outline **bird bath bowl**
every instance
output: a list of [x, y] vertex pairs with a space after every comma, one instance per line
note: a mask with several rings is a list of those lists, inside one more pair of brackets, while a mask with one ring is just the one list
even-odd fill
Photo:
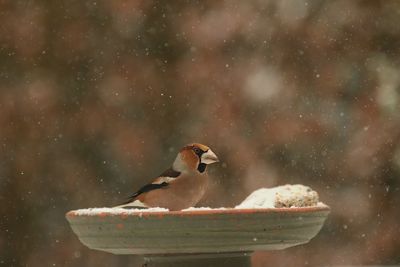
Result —
[[330, 210], [328, 206], [317, 206], [315, 207], [259, 209], [221, 209], [178, 211], [170, 211], [132, 212], [128, 211], [116, 212], [111, 209], [95, 213], [83, 213], [78, 210], [67, 212], [66, 217], [75, 233], [83, 244], [92, 249], [118, 254], [135, 254], [144, 256], [148, 266], [250, 266], [250, 252], [261, 250], [278, 250], [309, 242], [320, 230]]

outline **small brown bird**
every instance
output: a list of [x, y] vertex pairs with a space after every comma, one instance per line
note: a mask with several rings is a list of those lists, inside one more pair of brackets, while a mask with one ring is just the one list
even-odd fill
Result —
[[208, 176], [206, 172], [207, 165], [220, 161], [210, 148], [202, 144], [194, 143], [183, 147], [178, 154], [172, 166], [164, 172], [151, 183], [144, 186], [128, 198], [130, 199], [118, 207], [127, 208], [140, 208], [159, 207], [166, 208], [170, 210], [180, 210], [191, 207], [197, 204], [203, 196], [208, 186]]

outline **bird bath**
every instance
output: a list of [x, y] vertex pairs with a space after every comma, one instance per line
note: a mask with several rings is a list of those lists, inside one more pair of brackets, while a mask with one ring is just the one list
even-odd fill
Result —
[[67, 212], [66, 217], [75, 233], [83, 244], [90, 248], [116, 254], [130, 254], [143, 255], [147, 266], [186, 266], [190, 267], [199, 266], [239, 266], [243, 267], [250, 266], [250, 256], [253, 251], [264, 250], [279, 250], [309, 242], [320, 230], [330, 210], [328, 206], [320, 205], [320, 206], [296, 208], [244, 209], [220, 209], [177, 211], [147, 211], [135, 212], [107, 209], [99, 209], [99, 212], [85, 213], [78, 210]]

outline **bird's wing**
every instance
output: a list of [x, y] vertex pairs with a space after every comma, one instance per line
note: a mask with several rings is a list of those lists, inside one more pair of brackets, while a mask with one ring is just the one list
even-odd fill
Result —
[[157, 178], [151, 183], [144, 186], [137, 191], [133, 194], [129, 196], [126, 202], [125, 202], [121, 204], [126, 204], [131, 202], [135, 200], [138, 196], [142, 194], [150, 191], [159, 189], [167, 187], [171, 181], [177, 178], [181, 173], [176, 171], [171, 168], [170, 168], [165, 171]]
[[121, 205], [127, 204], [134, 201], [138, 196], [146, 192], [166, 187], [169, 184], [166, 182], [162, 182], [160, 183], [153, 183], [147, 184], [134, 193], [128, 197], [126, 201], [120, 204]]
[[141, 188], [136, 192], [129, 197], [130, 198], [134, 199], [135, 198], [141, 194], [147, 192], [158, 189], [168, 186], [168, 182], [164, 181], [165, 182], [157, 183], [151, 183], [146, 185]]

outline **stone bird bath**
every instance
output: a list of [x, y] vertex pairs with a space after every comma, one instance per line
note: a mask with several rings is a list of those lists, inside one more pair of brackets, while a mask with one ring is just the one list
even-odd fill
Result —
[[145, 266], [185, 266], [189, 267], [198, 266], [218, 266], [243, 267], [250, 266], [250, 256], [253, 251], [262, 250], [279, 250], [309, 242], [320, 230], [330, 210], [328, 206], [319, 205], [312, 207], [289, 208], [245, 209], [219, 209], [179, 211], [132, 211], [120, 209], [100, 209], [96, 212], [86, 213], [78, 210], [67, 212], [66, 217], [75, 233], [83, 244], [92, 249], [118, 254], [132, 254], [143, 255], [145, 259]]

